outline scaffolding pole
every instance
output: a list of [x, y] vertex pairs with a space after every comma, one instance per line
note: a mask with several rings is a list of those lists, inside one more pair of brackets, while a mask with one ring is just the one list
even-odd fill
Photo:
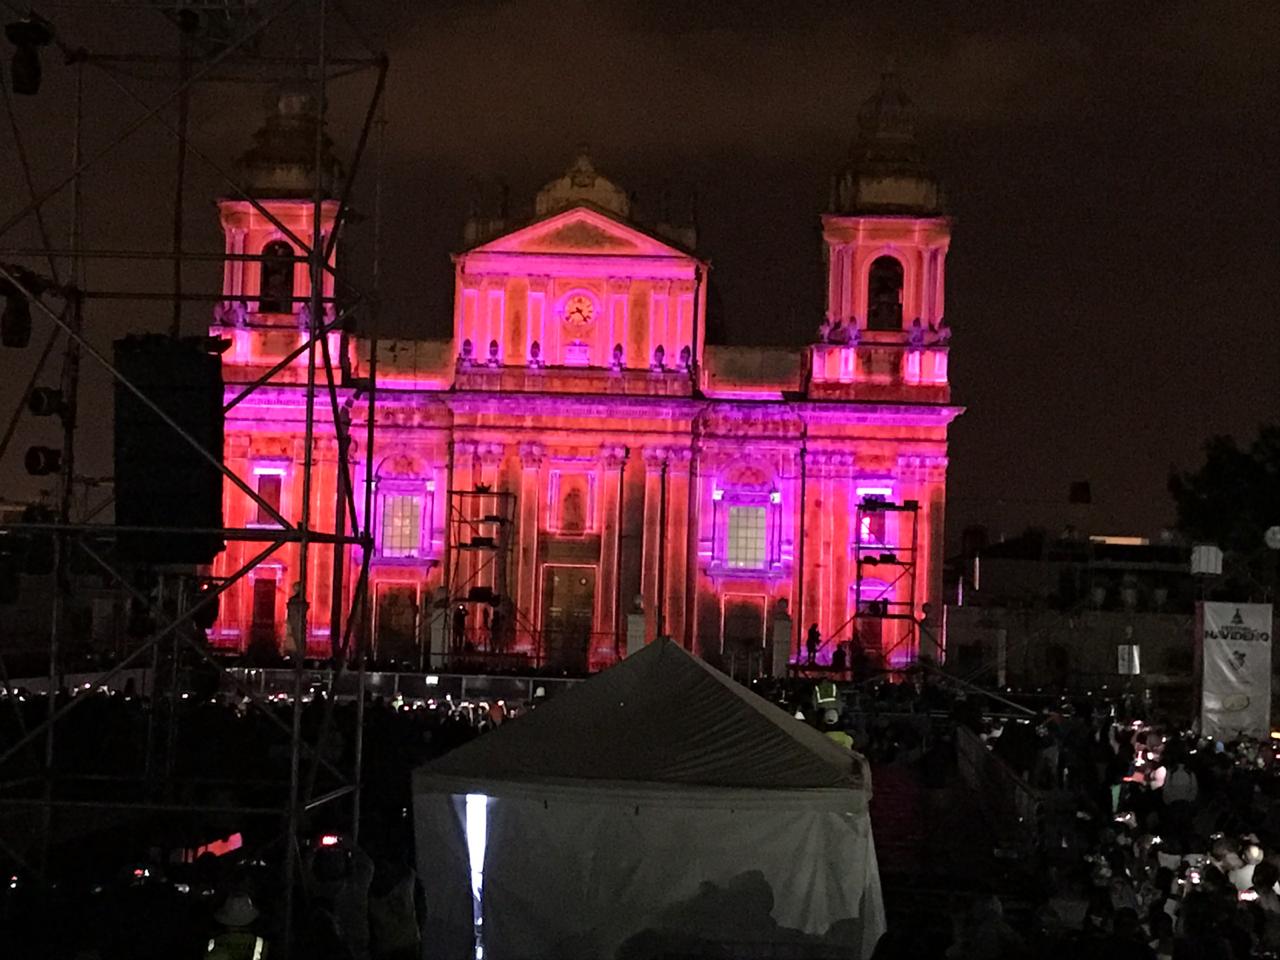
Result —
[[[128, 52], [96, 53], [73, 46], [59, 28], [54, 43], [77, 72], [75, 144], [70, 172], [41, 193], [35, 189], [6, 87], [5, 94], [29, 189], [29, 202], [0, 221], [0, 237], [33, 215], [44, 243], [37, 251], [15, 244], [4, 256], [47, 256], [52, 281], [36, 289], [23, 280], [31, 275], [0, 261], [0, 277], [53, 325], [33, 375], [0, 443], [0, 457], [7, 448], [26, 404], [63, 332], [64, 434], [56, 522], [3, 525], [1, 529], [53, 539], [56, 583], [50, 635], [48, 708], [43, 721], [0, 750], [0, 766], [23, 753], [44, 735], [43, 795], [34, 800], [45, 812], [41, 861], [45, 862], [53, 810], [67, 806], [118, 806], [156, 812], [214, 811], [281, 815], [287, 829], [283, 866], [285, 903], [282, 955], [292, 953], [299, 853], [297, 840], [306, 812], [350, 796], [353, 838], [358, 838], [362, 775], [365, 668], [371, 637], [369, 572], [376, 403], [376, 334], [366, 379], [354, 386], [341, 383], [327, 335], [346, 326], [357, 306], [368, 305], [375, 326], [377, 308], [331, 264], [340, 231], [349, 218], [355, 178], [375, 127], [379, 158], [375, 191], [373, 287], [378, 288], [386, 56], [373, 51], [366, 58], [329, 55], [331, 8], [364, 43], [337, 0], [286, 0], [259, 6], [261, 17], [228, 35], [217, 51], [198, 55], [183, 25], [175, 56]], [[331, 626], [331, 636], [342, 636], [330, 682], [335, 686], [354, 648], [359, 691], [352, 777], [323, 758], [327, 721], [315, 746], [302, 740], [300, 724], [309, 615], [304, 606], [293, 638], [294, 692], [291, 722], [286, 723], [249, 687], [230, 673], [237, 690], [290, 737], [288, 795], [280, 807], [202, 806], [148, 802], [69, 800], [56, 794], [55, 726], [89, 698], [57, 699], [70, 553], [81, 548], [137, 601], [154, 610], [156, 605], [92, 546], [111, 535], [148, 530], [89, 523], [111, 500], [77, 521], [73, 514], [76, 409], [81, 355], [97, 363], [277, 525], [271, 529], [229, 527], [216, 530], [230, 540], [262, 544], [261, 549], [208, 591], [190, 599], [184, 592], [172, 617], [162, 624], [98, 678], [103, 684], [171, 639], [174, 643], [170, 694], [176, 698], [180, 650], [222, 668], [197, 637], [191, 621], [287, 543], [299, 545], [298, 592], [305, 606], [312, 577], [310, 557], [318, 548], [333, 548], [335, 569], [345, 561], [347, 547], [360, 547], [361, 563], [344, 629], [339, 615]], [[281, 386], [273, 380], [305, 353], [306, 371], [301, 506], [295, 519], [284, 516], [241, 476], [211, 455], [149, 396], [126, 378], [84, 334], [84, 312], [89, 301], [171, 299], [170, 334], [180, 334], [184, 304], [223, 300], [185, 288], [183, 266], [187, 262], [264, 259], [260, 256], [186, 250], [184, 217], [188, 162], [198, 161], [293, 243], [308, 264], [310, 321], [304, 343], [251, 384], [237, 386], [223, 408], [227, 413], [262, 388]], [[313, 70], [316, 104], [311, 236], [303, 240], [193, 140], [188, 125], [191, 96], [200, 84], [213, 82], [260, 83], [296, 75], [298, 68]], [[174, 211], [168, 251], [89, 250], [80, 227], [82, 178], [131, 135], [149, 124], [165, 129], [176, 141]], [[373, 68], [378, 74], [329, 237], [321, 232], [322, 211], [334, 198], [327, 196], [322, 167], [326, 144], [323, 130], [330, 80]], [[110, 141], [87, 156], [82, 153], [84, 68], [91, 67], [127, 101], [142, 108]], [[171, 291], [85, 291], [84, 264], [91, 258], [171, 261]], [[317, 529], [313, 508], [317, 403], [325, 403], [341, 448], [334, 531]], [[279, 57], [247, 53], [275, 23], [301, 8], [316, 13], [314, 54]], [[177, 84], [157, 102], [148, 102], [117, 75], [117, 64], [177, 64]], [[362, 393], [365, 407], [364, 511], [358, 512], [349, 454], [353, 444], [347, 412]], [[73, 227], [66, 249], [54, 248], [44, 224], [44, 206], [71, 186]], [[0, 784], [0, 804], [27, 805], [33, 798], [6, 793], [31, 777]], [[346, 609], [342, 577], [334, 577], [332, 610]], [[176, 699], [170, 712], [166, 756], [171, 758], [177, 720]], [[339, 782], [316, 796], [320, 767]], [[56, 257], [72, 259], [70, 280], [59, 278]], [[304, 753], [311, 760], [304, 791], [300, 762]], [[46, 291], [64, 301], [60, 312], [45, 302]], [[335, 295], [324, 297], [324, 284], [332, 279]], [[163, 114], [177, 105], [176, 124]], [[332, 320], [323, 313], [327, 304], [335, 305]]]

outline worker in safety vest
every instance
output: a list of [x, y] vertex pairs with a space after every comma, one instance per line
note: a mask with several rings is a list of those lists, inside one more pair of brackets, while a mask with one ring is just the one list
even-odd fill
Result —
[[853, 750], [854, 741], [851, 736], [839, 728], [839, 712], [835, 709], [826, 709], [823, 714], [823, 731], [826, 737], [846, 749]]
[[816, 713], [821, 716], [825, 710], [832, 709], [839, 710], [840, 704], [840, 697], [838, 688], [834, 681], [828, 678], [824, 678], [817, 683], [813, 692], [814, 704]]
[[257, 920], [259, 914], [250, 897], [244, 894], [231, 894], [214, 915], [214, 919], [226, 929], [209, 941], [205, 960], [265, 960], [268, 954], [266, 941], [248, 928]]

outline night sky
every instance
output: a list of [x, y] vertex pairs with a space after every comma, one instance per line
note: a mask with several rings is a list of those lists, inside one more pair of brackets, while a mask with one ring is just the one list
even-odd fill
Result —
[[[891, 58], [918, 110], [917, 132], [931, 165], [946, 185], [956, 221], [947, 275], [954, 397], [969, 409], [951, 433], [952, 532], [971, 522], [1011, 535], [1031, 521], [1056, 529], [1070, 520], [1094, 533], [1155, 534], [1173, 518], [1164, 482], [1170, 466], [1192, 466], [1210, 433], [1251, 437], [1258, 423], [1280, 416], [1280, 263], [1276, 227], [1280, 206], [1280, 8], [1272, 2], [1138, 3], [754, 2], [498, 2], [452, 0], [427, 4], [352, 4], [352, 15], [372, 44], [390, 53], [383, 201], [385, 326], [402, 335], [445, 337], [449, 331], [453, 251], [476, 186], [495, 204], [500, 179], [518, 208], [571, 162], [577, 142], [587, 141], [599, 170], [653, 207], [665, 191], [678, 212], [696, 191], [703, 252], [711, 260], [730, 342], [802, 344], [820, 323], [824, 295], [818, 218], [856, 128], [856, 112]], [[168, 248], [173, 189], [172, 140], [159, 126], [147, 126], [93, 168], [84, 186], [87, 243], [113, 249]], [[16, 105], [40, 189], [69, 171], [73, 72], [46, 56], [46, 89]], [[191, 109], [197, 145], [223, 164], [242, 151], [260, 122], [262, 89], [221, 84], [200, 88]], [[44, 10], [69, 42], [105, 51], [173, 49], [173, 32], [159, 17], [140, 11], [95, 12], [53, 5]], [[85, 156], [110, 142], [138, 112], [108, 81], [88, 72]], [[83, 473], [109, 473], [109, 404], [105, 376], [87, 375]], [[196, 249], [221, 250], [211, 198], [222, 192], [218, 178], [192, 159], [186, 243]], [[341, 153], [349, 152], [372, 81], [366, 75], [333, 84], [330, 127]], [[94, 342], [166, 322], [165, 307], [105, 302], [89, 314]], [[168, 266], [95, 262], [87, 274], [89, 289], [166, 289]], [[28, 443], [55, 440], [47, 421], [22, 428], [1, 469], [9, 499], [33, 492], [18, 462]], [[0, 214], [20, 210], [25, 190], [6, 118], [0, 130]], [[0, 353], [0, 400], [7, 412], [35, 362], [36, 348]], [[357, 283], [366, 282], [371, 218], [348, 235]], [[271, 35], [278, 50], [304, 49], [308, 22], [294, 19]], [[1091, 481], [1094, 507], [1072, 517], [1065, 500], [1071, 480]], [[153, 103], [165, 88], [138, 67], [119, 79]], [[65, 245], [68, 206], [62, 197], [47, 210], [57, 246]], [[191, 289], [217, 292], [217, 264], [189, 270]], [[3, 247], [32, 243], [38, 236], [30, 219], [0, 240]], [[185, 312], [187, 332], [197, 332], [209, 308], [192, 304]], [[373, 212], [372, 176], [356, 193], [362, 212]], [[341, 52], [357, 52], [351, 33], [339, 27]]]

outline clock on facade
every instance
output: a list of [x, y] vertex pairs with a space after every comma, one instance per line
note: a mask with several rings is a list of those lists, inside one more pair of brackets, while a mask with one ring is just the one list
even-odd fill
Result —
[[564, 304], [562, 315], [565, 323], [570, 326], [579, 328], [588, 326], [594, 320], [594, 305], [590, 298], [584, 295], [579, 294], [570, 297]]

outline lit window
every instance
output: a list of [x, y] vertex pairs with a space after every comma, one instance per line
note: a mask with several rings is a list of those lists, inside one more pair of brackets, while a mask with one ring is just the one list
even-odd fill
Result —
[[762, 506], [733, 506], [729, 508], [726, 550], [726, 564], [730, 567], [744, 569], [764, 568], [767, 554], [766, 508]]
[[[276, 511], [280, 513], [283, 481], [283, 476], [278, 473], [262, 473], [257, 478], [257, 495], [267, 504]], [[259, 524], [276, 524], [277, 522], [264, 507], [262, 503], [255, 503], [256, 509], [255, 522]]]
[[1117, 674], [1129, 676], [1136, 676], [1141, 674], [1140, 654], [1140, 646], [1136, 644], [1122, 644], [1117, 646]]
[[401, 558], [418, 556], [421, 544], [422, 497], [405, 494], [391, 494], [382, 497], [381, 553], [383, 557]]
[[884, 493], [858, 490], [861, 500], [859, 526], [859, 543], [870, 546], [887, 546], [887, 510], [875, 509], [875, 505], [887, 502]]
[[867, 545], [885, 546], [886, 518], [884, 512], [877, 512], [869, 515], [863, 515], [860, 520], [861, 531], [860, 536], [860, 542]]

